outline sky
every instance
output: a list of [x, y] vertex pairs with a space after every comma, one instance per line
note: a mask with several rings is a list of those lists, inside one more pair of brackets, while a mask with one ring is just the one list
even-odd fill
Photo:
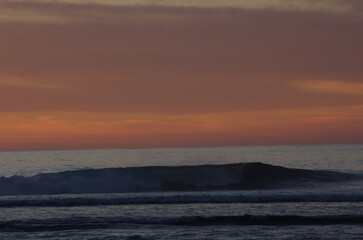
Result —
[[357, 0], [153, 0], [0, 0], [0, 150], [30, 150], [53, 149], [172, 147], [244, 145], [322, 144], [363, 144], [363, 1]]

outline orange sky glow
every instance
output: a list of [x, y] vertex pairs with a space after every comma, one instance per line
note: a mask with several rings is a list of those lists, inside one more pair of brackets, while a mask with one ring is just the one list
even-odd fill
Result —
[[224, 0], [197, 1], [89, 0], [5, 0], [0, 2], [0, 150], [165, 147], [246, 145], [305, 144], [363, 144], [363, 4], [361, 0], [298, 0]]

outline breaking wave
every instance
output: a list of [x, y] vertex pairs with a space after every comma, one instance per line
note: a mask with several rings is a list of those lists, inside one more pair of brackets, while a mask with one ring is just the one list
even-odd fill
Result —
[[4, 196], [9, 195], [40, 195], [63, 194], [106, 193], [142, 192], [157, 191], [196, 191], [219, 190], [245, 190], [286, 188], [308, 182], [326, 182], [350, 180], [362, 177], [360, 176], [341, 172], [297, 169], [287, 168], [260, 163], [239, 163], [237, 164], [215, 165], [185, 166], [165, 167], [158, 166], [156, 167], [139, 167], [96, 169], [69, 171], [54, 173], [40, 174], [29, 177], [20, 176], [4, 177], [0, 177], [0, 195]]

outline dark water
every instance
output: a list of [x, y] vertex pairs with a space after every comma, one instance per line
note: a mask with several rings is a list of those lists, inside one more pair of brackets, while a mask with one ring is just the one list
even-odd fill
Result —
[[68, 207], [25, 207], [5, 208], [0, 211], [7, 216], [0, 222], [2, 239], [138, 239], [272, 239], [361, 239], [363, 231], [362, 227], [363, 221], [362, 210], [363, 206], [362, 202], [318, 203], [240, 203], [226, 204], [222, 203], [216, 204], [159, 204], [90, 206]]
[[[4, 177], [0, 177], [0, 239], [269, 239], [363, 239], [363, 184], [362, 180], [363, 160], [363, 145], [332, 145], [328, 146], [303, 146], [165, 149], [112, 150], [22, 152], [0, 152], [0, 158]], [[154, 163], [141, 165], [141, 160], [133, 162], [132, 159], [148, 156], [145, 162]], [[104, 154], [105, 167], [99, 167], [96, 160], [101, 159]], [[168, 166], [173, 167], [143, 167], [151, 165]], [[46, 158], [50, 161], [41, 167]], [[27, 169], [21, 163], [30, 164]]]

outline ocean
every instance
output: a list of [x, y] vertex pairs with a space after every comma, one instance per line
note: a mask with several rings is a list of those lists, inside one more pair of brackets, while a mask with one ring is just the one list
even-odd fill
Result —
[[363, 145], [317, 145], [313, 146], [259, 146], [180, 148], [79, 150], [31, 151], [0, 151], [0, 239], [153, 239], [358, 239], [363, 239]]

